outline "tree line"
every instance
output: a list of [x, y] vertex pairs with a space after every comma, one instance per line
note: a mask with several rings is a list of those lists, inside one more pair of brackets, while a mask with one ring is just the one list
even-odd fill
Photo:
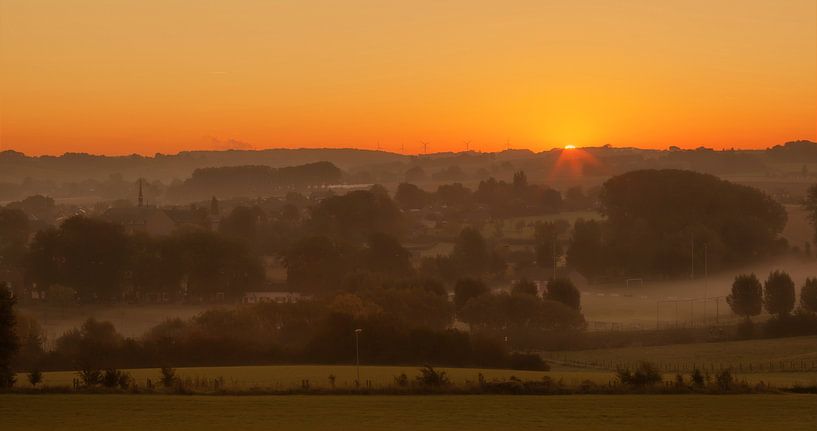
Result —
[[737, 275], [733, 283], [730, 294], [726, 297], [727, 302], [734, 313], [745, 318], [744, 322], [738, 327], [738, 336], [746, 338], [752, 337], [754, 332], [754, 325], [750, 317], [759, 315], [764, 308], [773, 318], [766, 326], [766, 330], [772, 335], [790, 335], [794, 332], [801, 331], [807, 333], [814, 330], [816, 322], [814, 315], [817, 311], [817, 278], [806, 278], [800, 290], [799, 307], [796, 313], [792, 315], [797, 301], [795, 283], [789, 274], [783, 271], [776, 270], [771, 272], [763, 284], [754, 273]]

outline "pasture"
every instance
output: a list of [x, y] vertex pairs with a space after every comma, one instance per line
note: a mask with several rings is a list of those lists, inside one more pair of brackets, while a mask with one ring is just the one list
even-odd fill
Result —
[[4, 430], [42, 431], [55, 429], [55, 423], [63, 431], [98, 429], [113, 431], [140, 430], [213, 430], [238, 429], [247, 431], [275, 429], [296, 430], [341, 430], [362, 429], [385, 430], [494, 430], [503, 429], [526, 430], [542, 429], [577, 430], [603, 430], [660, 429], [668, 431], [695, 429], [743, 431], [781, 429], [789, 431], [812, 430], [817, 418], [817, 395], [740, 395], [732, 396], [686, 395], [643, 396], [639, 395], [503, 396], [273, 396], [260, 397], [133, 395], [0, 395], [0, 418]]

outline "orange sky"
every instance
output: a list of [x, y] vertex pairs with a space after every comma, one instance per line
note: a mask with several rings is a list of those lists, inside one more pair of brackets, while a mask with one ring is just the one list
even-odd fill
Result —
[[418, 153], [426, 140], [431, 151], [472, 149], [487, 151], [510, 147], [540, 150], [570, 144], [654, 147], [683, 146], [762, 148], [795, 139], [817, 139], [817, 0], [640, 0], [420, 1], [82, 0], [58, 1], [0, 0], [0, 149], [15, 149], [30, 154], [59, 154], [70, 151], [112, 154], [170, 152], [193, 149], [297, 147], [354, 147]]

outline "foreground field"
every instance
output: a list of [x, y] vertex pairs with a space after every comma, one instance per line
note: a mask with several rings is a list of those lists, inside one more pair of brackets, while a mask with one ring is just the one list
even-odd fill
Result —
[[118, 395], [0, 395], [0, 427], [7, 431], [75, 430], [104, 429], [110, 431], [140, 430], [265, 430], [274, 429], [297, 430], [497, 430], [501, 429], [620, 430], [642, 429], [681, 430], [812, 430], [817, 418], [817, 395], [665, 396], [393, 396], [287, 396], [249, 397]]

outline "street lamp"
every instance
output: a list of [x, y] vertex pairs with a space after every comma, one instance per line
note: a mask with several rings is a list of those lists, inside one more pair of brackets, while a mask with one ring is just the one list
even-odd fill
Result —
[[356, 357], [356, 386], [360, 386], [360, 375], [359, 344], [359, 335], [363, 330], [359, 328], [354, 330], [355, 337]]

